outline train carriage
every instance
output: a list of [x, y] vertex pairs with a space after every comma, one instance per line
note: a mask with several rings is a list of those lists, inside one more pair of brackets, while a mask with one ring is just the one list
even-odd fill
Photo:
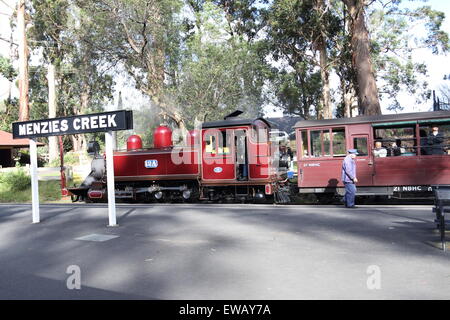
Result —
[[[450, 111], [410, 113], [390, 115], [370, 116], [324, 120], [299, 121], [295, 126], [297, 146], [298, 172], [298, 185], [300, 193], [314, 193], [325, 198], [334, 194], [343, 195], [344, 187], [341, 180], [341, 168], [343, 159], [348, 149], [357, 149], [359, 154], [357, 158], [358, 195], [371, 196], [380, 195], [394, 197], [411, 197], [415, 198], [431, 196], [431, 185], [450, 184]], [[429, 143], [430, 127], [438, 126], [444, 140], [438, 149]], [[374, 151], [376, 141], [380, 142], [382, 149], [386, 150], [385, 156], [375, 156]]]

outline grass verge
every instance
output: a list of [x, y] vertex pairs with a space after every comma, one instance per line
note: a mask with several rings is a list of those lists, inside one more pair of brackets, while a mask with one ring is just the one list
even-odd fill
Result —
[[[31, 203], [31, 185], [22, 190], [12, 190], [8, 185], [4, 183], [0, 183], [0, 203]], [[56, 201], [61, 200], [61, 196], [60, 181], [39, 181], [39, 198], [41, 203]]]

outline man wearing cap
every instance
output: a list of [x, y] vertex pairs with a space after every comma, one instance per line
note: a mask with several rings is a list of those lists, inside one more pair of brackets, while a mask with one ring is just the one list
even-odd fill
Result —
[[441, 155], [445, 154], [443, 141], [444, 143], [444, 136], [439, 131], [439, 127], [434, 125], [433, 127], [432, 125], [432, 132], [429, 134], [428, 139], [428, 143], [431, 147], [431, 154], [434, 155]]
[[358, 153], [356, 149], [349, 149], [348, 154], [344, 159], [342, 166], [342, 180], [344, 184], [345, 188], [345, 197], [344, 195], [345, 206], [348, 208], [355, 208], [356, 183], [358, 182], [356, 175], [356, 161], [355, 159]]

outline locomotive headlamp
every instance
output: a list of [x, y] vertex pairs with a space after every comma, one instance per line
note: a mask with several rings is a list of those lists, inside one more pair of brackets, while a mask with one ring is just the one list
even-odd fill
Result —
[[87, 151], [89, 155], [93, 156], [97, 156], [100, 150], [100, 147], [98, 142], [96, 141], [90, 141], [88, 144]]

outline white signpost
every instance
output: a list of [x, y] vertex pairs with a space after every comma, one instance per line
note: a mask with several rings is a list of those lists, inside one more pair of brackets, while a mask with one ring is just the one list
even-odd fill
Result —
[[38, 182], [37, 163], [37, 145], [35, 139], [30, 139], [30, 162], [31, 178], [32, 200], [32, 223], [40, 223], [39, 200]]
[[37, 163], [37, 149], [35, 137], [45, 137], [58, 135], [79, 134], [93, 132], [105, 132], [105, 144], [107, 179], [108, 211], [109, 222], [108, 226], [117, 226], [116, 216], [115, 195], [114, 167], [113, 158], [113, 131], [133, 129], [133, 122], [132, 111], [122, 110], [116, 111], [78, 116], [59, 118], [37, 120], [13, 123], [13, 139], [26, 138], [30, 138], [30, 156], [32, 199], [32, 223], [40, 223], [40, 221]]
[[116, 216], [115, 195], [115, 183], [114, 176], [113, 153], [113, 147], [114, 143], [113, 138], [113, 131], [109, 131], [105, 133], [105, 149], [106, 153], [107, 187], [108, 204], [109, 220], [109, 226], [116, 226]]

